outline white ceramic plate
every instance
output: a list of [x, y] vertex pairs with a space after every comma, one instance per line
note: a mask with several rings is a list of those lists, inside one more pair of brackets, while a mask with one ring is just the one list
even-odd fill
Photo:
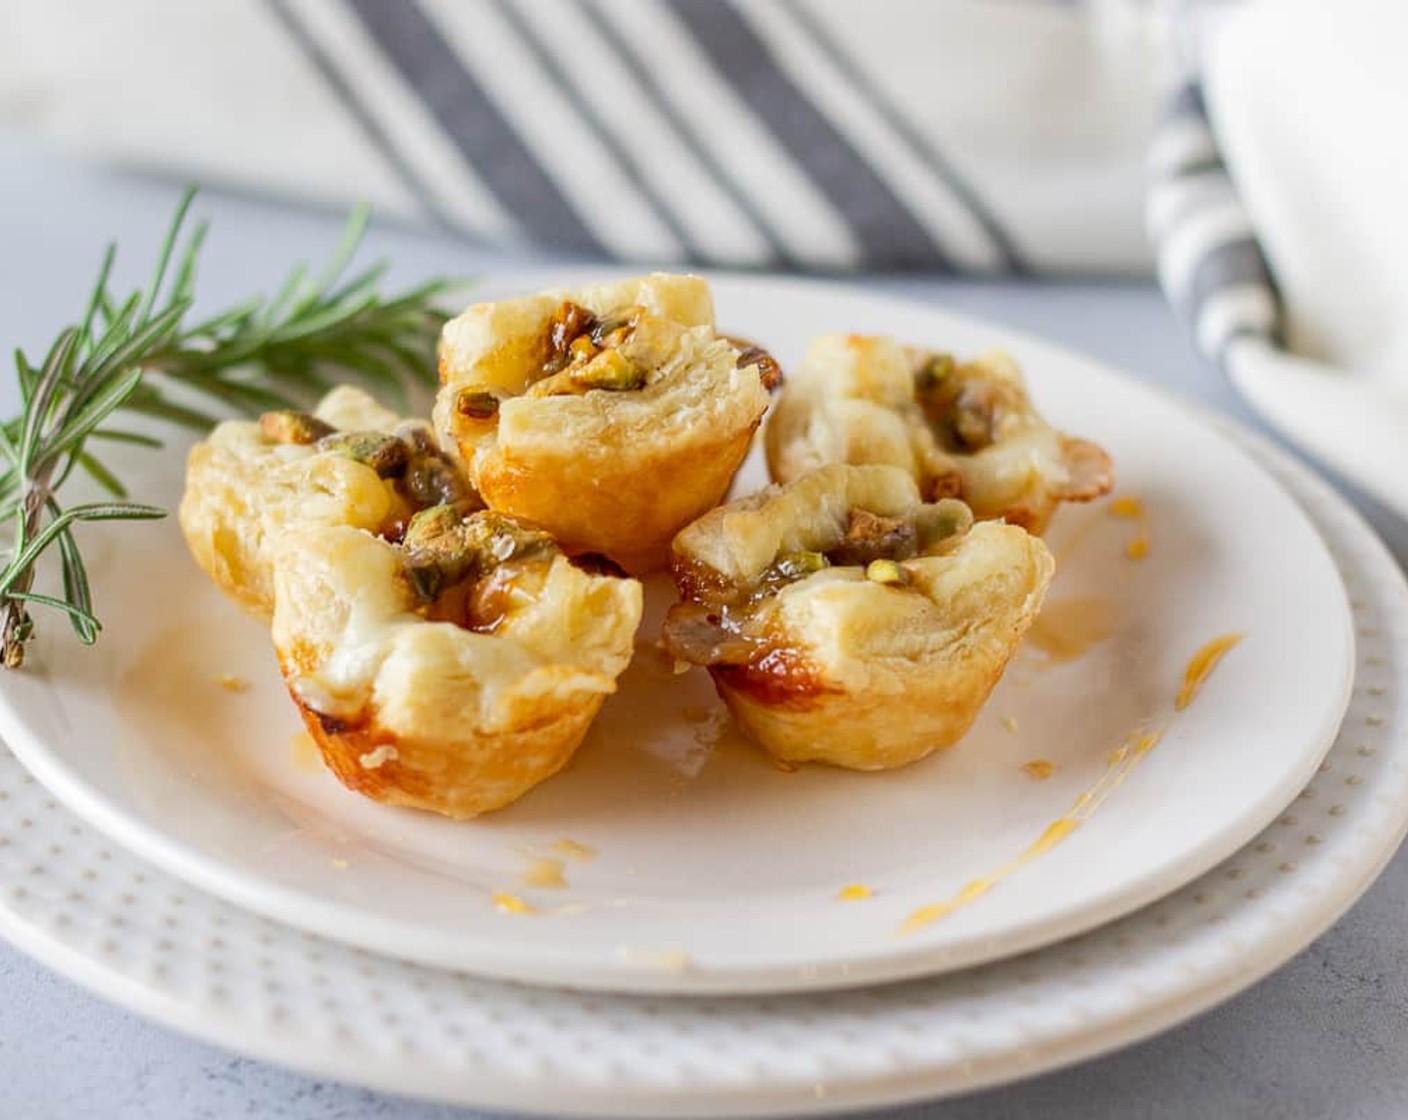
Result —
[[[1024, 649], [971, 735], [951, 752], [899, 773], [867, 776], [817, 768], [784, 774], [732, 735], [703, 673], [676, 678], [643, 650], [571, 768], [504, 813], [462, 824], [375, 805], [347, 793], [294, 745], [297, 723], [279, 685], [265, 630], [226, 604], [186, 558], [174, 524], [95, 532], [94, 592], [109, 627], [97, 649], [79, 654], [58, 625], [47, 626], [27, 672], [0, 681], [0, 730], [22, 760], [70, 807], [140, 855], [212, 892], [300, 928], [415, 961], [526, 981], [618, 990], [739, 992], [834, 986], [916, 975], [995, 959], [1092, 928], [1173, 890], [1235, 851], [1274, 817], [1313, 774], [1343, 716], [1353, 665], [1352, 633], [1342, 584], [1319, 537], [1296, 505], [1247, 454], [1177, 404], [1074, 356], [985, 325], [836, 286], [731, 278], [717, 283], [720, 320], [732, 331], [768, 342], [786, 365], [820, 329], [877, 331], [970, 353], [1001, 344], [1026, 363], [1039, 403], [1057, 423], [1103, 442], [1115, 455], [1123, 493], [1138, 493], [1150, 511], [1152, 549], [1139, 563], [1124, 555], [1135, 526], [1099, 507], [1066, 511], [1051, 539], [1062, 564], [1049, 603], [1095, 600], [1112, 633], [1077, 660], [1049, 664], [1037, 649]], [[899, 927], [916, 908], [946, 900], [1016, 857], [1110, 770], [1109, 758], [1141, 725], [1165, 727], [1165, 737], [1078, 832], [972, 904], [908, 936]], [[1233, 630], [1245, 634], [1188, 711], [1171, 716], [1185, 662], [1208, 640]], [[564, 838], [593, 849], [594, 860], [565, 862], [566, 889], [527, 886], [522, 875]], [[173, 503], [181, 484], [175, 458], [148, 458], [140, 495]], [[537, 914], [502, 913], [492, 901], [496, 890], [525, 898]], [[642, 636], [650, 640], [668, 596], [658, 585]], [[1034, 781], [1022, 764], [1040, 757], [1056, 765], [1050, 780]], [[855, 882], [875, 892], [862, 902], [839, 902], [837, 891]], [[763, 482], [756, 460], [739, 481], [746, 490]], [[239, 694], [220, 687], [223, 674], [252, 682]]]
[[1358, 646], [1355, 692], [1337, 741], [1309, 784], [1268, 828], [1223, 864], [1161, 901], [1092, 933], [1007, 961], [947, 976], [855, 991], [721, 999], [617, 996], [545, 990], [423, 968], [342, 946], [262, 919], [167, 876], [84, 826], [0, 749], [0, 933], [62, 972], [125, 1006], [229, 1048], [316, 1074], [486, 1109], [605, 1116], [756, 1116], [853, 1109], [973, 1090], [1101, 1053], [1169, 1026], [1245, 988], [1306, 946], [1358, 897], [1397, 847], [1408, 818], [1408, 591], [1402, 573], [1357, 515], [1303, 468], [1261, 443], [1257, 453], [1298, 496], [1329, 540], [1352, 599]]

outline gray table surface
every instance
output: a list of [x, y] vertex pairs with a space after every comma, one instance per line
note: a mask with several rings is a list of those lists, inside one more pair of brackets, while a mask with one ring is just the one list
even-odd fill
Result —
[[[1242, 995], [1163, 1036], [1084, 1065], [974, 1096], [881, 1114], [896, 1120], [970, 1120], [977, 1117], [1402, 1117], [1408, 1114], [1408, 951], [1401, 933], [1408, 913], [1408, 857], [1401, 854], [1345, 919], [1292, 962]], [[474, 1113], [392, 1097], [302, 1076], [192, 1041], [103, 1002], [0, 943], [0, 1117], [12, 1120], [259, 1117], [274, 1120], [398, 1117], [408, 1120], [465, 1120]], [[136, 277], [169, 216], [177, 185], [58, 160], [13, 137], [0, 137], [0, 260], [3, 264], [0, 343], [39, 349], [80, 309], [103, 243], [117, 236], [133, 255], [119, 272]], [[1017, 327], [1074, 347], [1260, 427], [1217, 373], [1195, 355], [1154, 287], [1144, 283], [972, 282], [912, 277], [869, 282], [874, 286]], [[213, 305], [270, 287], [293, 259], [321, 260], [334, 240], [340, 218], [313, 210], [281, 207], [231, 194], [208, 193], [200, 209], [214, 221], [199, 290]], [[368, 249], [394, 258], [397, 278], [409, 281], [442, 272], [486, 275], [545, 261], [488, 253], [459, 242], [404, 230], [375, 228]], [[1408, 525], [1356, 498], [1403, 561], [1408, 560]], [[8, 373], [0, 374], [0, 409], [13, 410], [16, 391]]]

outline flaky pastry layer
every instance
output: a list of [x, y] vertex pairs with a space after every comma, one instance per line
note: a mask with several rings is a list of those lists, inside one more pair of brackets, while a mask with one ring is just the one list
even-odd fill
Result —
[[[673, 533], [721, 500], [770, 401], [757, 365], [740, 365], [740, 350], [714, 332], [712, 299], [707, 283], [698, 277], [654, 275], [615, 284], [475, 305], [446, 326], [442, 340], [440, 367], [443, 385], [433, 415], [442, 442], [455, 447], [488, 507], [532, 520], [552, 533], [570, 553], [601, 553], [637, 573], [664, 564]], [[620, 392], [601, 388], [557, 395], [539, 394], [554, 317], [567, 302], [601, 318], [635, 308], [640, 324], [616, 347], [631, 368], [643, 372], [644, 384]], [[465, 393], [492, 393], [497, 401], [493, 417], [466, 416], [458, 405]]]
[[[392, 480], [380, 477], [374, 468], [343, 455], [319, 449], [312, 444], [277, 443], [265, 438], [257, 421], [230, 420], [220, 424], [188, 453], [184, 493], [177, 512], [184, 538], [197, 564], [222, 590], [255, 615], [267, 619], [274, 609], [272, 545], [285, 530], [308, 525], [342, 525], [379, 532], [409, 516], [410, 508]], [[410, 422], [379, 406], [367, 393], [348, 385], [331, 390], [312, 415], [342, 431], [373, 431], [390, 434]]]
[[889, 769], [912, 762], [959, 740], [968, 731], [1039, 609], [1055, 565], [1043, 541], [1015, 525], [987, 521], [908, 548], [909, 558], [862, 565], [810, 561], [814, 568], [772, 587], [779, 564], [798, 565], [800, 557], [826, 556], [845, 546], [846, 529], [875, 516], [885, 525], [922, 521], [926, 507], [911, 477], [896, 467], [836, 465], [713, 511], [678, 535], [671, 570], [690, 603], [675, 610], [674, 620], [694, 619], [697, 629], [719, 623], [717, 643], [699, 642], [684, 626], [666, 628], [676, 656], [708, 665], [719, 693], [742, 728], [772, 754], [788, 761], [822, 761], [861, 770]]
[[634, 580], [585, 572], [558, 553], [531, 587], [498, 589], [510, 607], [490, 632], [478, 632], [448, 621], [431, 621], [406, 576], [405, 557], [395, 545], [348, 527], [309, 527], [284, 534], [275, 553], [273, 637], [288, 689], [328, 765], [347, 786], [375, 799], [463, 818], [506, 806], [566, 765], [630, 659], [642, 608], [641, 585]]

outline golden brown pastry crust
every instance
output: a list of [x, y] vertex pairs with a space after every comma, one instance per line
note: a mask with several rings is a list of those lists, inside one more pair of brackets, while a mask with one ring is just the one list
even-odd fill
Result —
[[[443, 443], [457, 449], [474, 484], [490, 508], [532, 520], [552, 533], [570, 553], [600, 553], [636, 573], [664, 564], [673, 533], [722, 499], [770, 400], [756, 363], [739, 366], [740, 350], [714, 333], [712, 298], [707, 283], [698, 277], [656, 275], [615, 284], [476, 305], [445, 326], [441, 349], [442, 383], [433, 418]], [[647, 374], [645, 386], [625, 391], [597, 389], [577, 394], [538, 395], [550, 325], [566, 301], [602, 318], [627, 308], [641, 308], [643, 324], [618, 349]], [[464, 416], [455, 406], [463, 392], [491, 392], [500, 398], [496, 416], [488, 420]]]
[[725, 618], [762, 583], [779, 556], [838, 549], [851, 511], [860, 509], [885, 519], [913, 519], [924, 507], [912, 478], [896, 467], [834, 465], [706, 514], [676, 537], [671, 572], [690, 603], [676, 607], [666, 628], [666, 642], [676, 656], [708, 665], [718, 691], [743, 729], [775, 756], [788, 761], [822, 761], [861, 770], [888, 769], [910, 763], [959, 740], [971, 726], [1040, 607], [1055, 565], [1042, 541], [1019, 527], [989, 521], [958, 532], [897, 566], [904, 571], [904, 586], [876, 582], [859, 566], [830, 566], [790, 582], [735, 614], [751, 648], [701, 652], [678, 624], [707, 610], [711, 619]]
[[[276, 539], [288, 529], [308, 525], [343, 525], [379, 533], [394, 532], [415, 510], [392, 479], [384, 479], [369, 465], [309, 444], [281, 444], [264, 437], [258, 421], [229, 420], [190, 450], [178, 517], [187, 546], [199, 566], [226, 593], [254, 615], [267, 619], [273, 612], [272, 552]], [[418, 426], [433, 440], [429, 426], [405, 419], [381, 407], [366, 393], [348, 385], [331, 390], [312, 414], [340, 431], [394, 433]]]
[[350, 788], [376, 800], [466, 818], [507, 805], [562, 768], [572, 756], [630, 658], [641, 611], [641, 586], [634, 580], [584, 572], [559, 553], [546, 563], [532, 584], [508, 596], [514, 604], [489, 634], [430, 619], [406, 577], [406, 554], [397, 546], [352, 528], [323, 526], [290, 531], [281, 538], [275, 557], [274, 641], [288, 689], [329, 768]]
[[[903, 346], [883, 336], [828, 335], [817, 338], [785, 387], [767, 427], [765, 438], [770, 473], [775, 481], [789, 482], [828, 463], [888, 464], [909, 472], [927, 498], [960, 496], [980, 519], [1000, 518], [1041, 534], [1060, 502], [1089, 500], [1108, 492], [1114, 483], [1110, 457], [1098, 445], [1057, 432], [1036, 412], [1018, 365], [1006, 354], [994, 353], [965, 363], [944, 363], [947, 391], [926, 411], [918, 375], [927, 363], [942, 356]], [[953, 420], [961, 408], [982, 419], [981, 446], [969, 446], [954, 434]]]
[[[294, 702], [326, 765], [346, 788], [385, 804], [431, 811], [456, 819], [467, 819], [506, 806], [561, 770], [571, 759], [586, 734], [605, 697], [593, 696], [548, 718], [546, 722], [487, 734], [468, 732], [459, 738], [398, 736], [379, 727], [373, 714], [365, 727], [347, 727], [320, 715], [294, 697]], [[377, 752], [391, 747], [396, 752], [379, 762]]]

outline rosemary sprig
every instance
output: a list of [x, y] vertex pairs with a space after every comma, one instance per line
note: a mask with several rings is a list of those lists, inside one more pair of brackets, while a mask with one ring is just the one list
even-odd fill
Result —
[[[446, 317], [435, 305], [450, 283], [438, 280], [388, 299], [380, 292], [386, 262], [348, 274], [370, 212], [363, 206], [354, 211], [338, 250], [320, 275], [297, 266], [273, 298], [254, 298], [213, 316], [189, 322], [199, 255], [207, 228], [203, 222], [186, 234], [186, 220], [195, 192], [190, 188], [181, 199], [147, 284], [120, 301], [109, 287], [116, 246], [107, 249], [83, 317], [60, 333], [37, 368], [20, 350], [14, 358], [23, 405], [21, 413], [0, 425], [0, 519], [14, 526], [0, 577], [0, 665], [19, 667], [34, 626], [31, 609], [40, 605], [66, 614], [82, 642], [93, 643], [101, 628], [74, 528], [83, 521], [160, 519], [165, 510], [129, 500], [122, 482], [90, 449], [89, 440], [161, 448], [162, 440], [112, 423], [118, 411], [138, 414], [202, 431], [230, 413], [250, 415], [273, 409], [305, 407], [338, 379], [360, 378], [404, 405], [408, 383], [434, 383], [436, 341]], [[64, 507], [56, 495], [78, 468], [90, 475], [113, 499]], [[62, 569], [62, 597], [33, 591], [37, 563], [56, 546]]]

